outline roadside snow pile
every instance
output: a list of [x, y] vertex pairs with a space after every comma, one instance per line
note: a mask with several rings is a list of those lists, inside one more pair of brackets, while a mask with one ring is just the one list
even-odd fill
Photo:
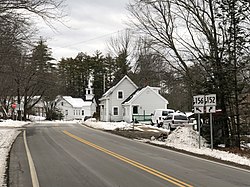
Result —
[[12, 144], [17, 136], [20, 132], [16, 131], [18, 130], [6, 129], [0, 129], [0, 184], [4, 184], [5, 173], [7, 166], [7, 160], [6, 160]]
[[127, 130], [132, 129], [132, 124], [131, 124], [124, 122], [104, 122], [96, 121], [96, 119], [95, 118], [91, 118], [87, 120], [83, 123], [86, 125], [93, 128], [105, 130]]
[[[165, 141], [168, 145], [179, 145], [191, 147], [198, 147], [199, 145], [199, 136], [198, 132], [193, 130], [192, 127], [178, 127], [171, 133]], [[202, 137], [200, 137], [201, 141], [201, 147], [208, 147], [207, 143], [206, 145], [206, 140]]]
[[[199, 135], [197, 131], [193, 130], [193, 128], [191, 127], [177, 127], [175, 130], [170, 133], [167, 137], [162, 140], [152, 139], [151, 137], [151, 141], [149, 140], [142, 140], [145, 142], [149, 142], [155, 144], [161, 145], [165, 145], [179, 149], [188, 150], [195, 148], [199, 148]], [[204, 147], [205, 148], [209, 146], [206, 142], [206, 140], [202, 137], [200, 137], [201, 148], [202, 147]]]
[[30, 115], [29, 118], [31, 121], [42, 121], [46, 120], [46, 118], [41, 116], [36, 116]]
[[211, 156], [212, 157], [223, 160], [233, 162], [244, 165], [250, 166], [250, 159], [246, 157], [244, 157], [231, 153], [224, 151], [215, 150], [215, 148], [213, 151], [210, 149], [208, 144], [207, 144], [205, 139], [201, 137], [201, 149], [199, 149], [199, 137], [198, 132], [194, 131], [192, 128], [188, 127], [179, 127], [170, 134], [166, 140], [165, 138], [165, 142], [154, 140], [149, 142], [154, 144], [163, 145], [179, 149], [198, 154], [203, 155]]

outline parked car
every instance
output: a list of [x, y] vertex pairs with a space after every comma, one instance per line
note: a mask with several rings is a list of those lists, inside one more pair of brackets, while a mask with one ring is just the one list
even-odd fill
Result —
[[153, 115], [152, 113], [151, 122], [152, 125], [157, 124], [158, 127], [161, 127], [163, 124], [163, 119], [166, 118], [168, 114], [173, 113], [174, 113], [174, 110], [172, 109], [155, 109]]
[[171, 113], [164, 118], [163, 123], [163, 128], [169, 129], [172, 130], [179, 126], [183, 126], [188, 125], [189, 120], [188, 120], [187, 116], [183, 113], [177, 112], [173, 113]]

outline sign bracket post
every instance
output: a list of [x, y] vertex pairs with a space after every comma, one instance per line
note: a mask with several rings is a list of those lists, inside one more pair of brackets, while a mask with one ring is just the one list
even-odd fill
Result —
[[213, 150], [213, 131], [212, 118], [212, 113], [210, 113], [210, 129], [211, 143], [211, 150]]
[[199, 139], [199, 150], [201, 147], [201, 130], [200, 117], [200, 113], [198, 113], [198, 125]]

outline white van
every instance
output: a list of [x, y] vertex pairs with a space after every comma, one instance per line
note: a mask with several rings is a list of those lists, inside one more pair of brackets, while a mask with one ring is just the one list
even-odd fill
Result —
[[163, 121], [165, 117], [166, 118], [168, 114], [176, 112], [172, 109], [155, 109], [153, 115], [152, 113], [151, 122], [152, 125], [157, 124], [158, 127], [161, 127], [163, 125]]
[[163, 121], [163, 125], [162, 127], [167, 129], [172, 130], [179, 126], [190, 126], [190, 124], [188, 124], [189, 121], [186, 115], [186, 114], [179, 112], [175, 112], [177, 113], [173, 113], [169, 114], [166, 118], [165, 117]]

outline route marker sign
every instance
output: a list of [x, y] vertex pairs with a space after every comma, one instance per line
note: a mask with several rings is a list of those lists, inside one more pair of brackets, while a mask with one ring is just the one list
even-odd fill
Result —
[[[215, 113], [216, 111], [216, 94], [211, 94], [207, 95], [201, 95], [193, 96], [193, 103], [194, 109], [194, 113], [200, 114], [205, 112], [208, 113]], [[204, 108], [205, 106], [205, 110]]]
[[206, 106], [206, 113], [215, 113], [216, 111], [216, 106]]
[[199, 114], [205, 113], [204, 112], [204, 107], [202, 106], [198, 106], [194, 107], [194, 113]]
[[195, 107], [199, 106], [197, 107], [200, 107], [205, 105], [205, 99], [204, 95], [196, 95], [198, 96], [193, 96], [193, 106]]
[[216, 94], [212, 94], [208, 95], [205, 95], [205, 105], [208, 106], [216, 106]]

